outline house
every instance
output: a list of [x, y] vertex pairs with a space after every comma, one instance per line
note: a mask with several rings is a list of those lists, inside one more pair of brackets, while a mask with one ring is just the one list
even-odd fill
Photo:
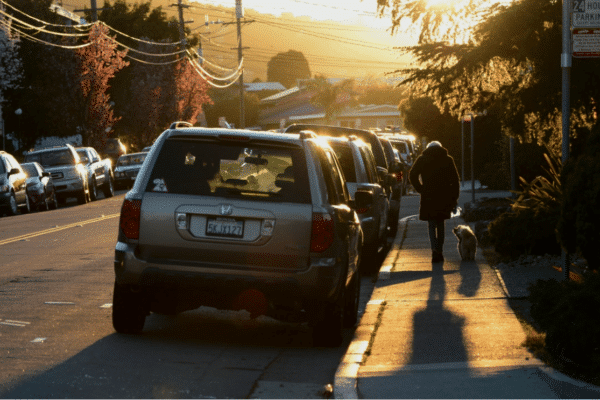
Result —
[[256, 82], [254, 83], [244, 83], [244, 88], [245, 92], [252, 93], [256, 94], [260, 100], [261, 99], [270, 96], [283, 91], [286, 89], [281, 83], [277, 82]]
[[[310, 101], [314, 93], [303, 88], [295, 87], [261, 99], [260, 105], [259, 124], [264, 129], [281, 129], [293, 123], [325, 123], [325, 108], [313, 105]], [[402, 126], [402, 120], [397, 105], [385, 104], [387, 105], [362, 105], [347, 108], [336, 116], [333, 124], [337, 126], [366, 129], [373, 128], [384, 128], [389, 125]]]

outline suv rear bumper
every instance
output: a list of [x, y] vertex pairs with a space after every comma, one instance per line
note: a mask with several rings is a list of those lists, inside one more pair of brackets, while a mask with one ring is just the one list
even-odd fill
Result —
[[76, 179], [60, 180], [55, 180], [54, 185], [57, 196], [66, 197], [72, 196], [75, 197], [79, 195], [84, 188], [83, 183], [81, 179], [75, 178]]
[[[285, 304], [298, 301], [302, 303], [317, 303], [335, 298], [336, 288], [340, 287], [339, 280], [347, 275], [341, 261], [332, 260], [331, 265], [313, 265], [303, 271], [268, 271], [256, 269], [224, 269], [222, 265], [216, 266], [205, 265], [201, 267], [149, 262], [137, 258], [133, 246], [118, 241], [115, 252], [114, 268], [117, 283], [136, 286], [150, 294], [167, 290], [177, 292], [179, 296], [193, 295], [201, 293], [214, 299], [230, 299], [247, 290], [253, 289], [262, 292], [268, 300], [274, 303]], [[229, 302], [225, 300], [220, 304], [211, 306], [223, 309], [231, 309]]]

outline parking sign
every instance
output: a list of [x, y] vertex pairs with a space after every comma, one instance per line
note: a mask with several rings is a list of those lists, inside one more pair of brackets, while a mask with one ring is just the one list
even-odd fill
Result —
[[572, 17], [572, 26], [575, 28], [595, 28], [600, 27], [600, 0], [573, 0]]

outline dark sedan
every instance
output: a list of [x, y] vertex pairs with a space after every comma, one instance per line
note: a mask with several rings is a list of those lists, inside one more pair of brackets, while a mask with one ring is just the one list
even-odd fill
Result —
[[114, 172], [115, 184], [115, 189], [128, 189], [132, 187], [137, 176], [148, 153], [146, 152], [140, 152], [120, 156], [117, 161]]
[[59, 208], [54, 185], [50, 172], [47, 172], [42, 165], [37, 162], [21, 163], [21, 165], [27, 176], [26, 183], [26, 190], [30, 205], [31, 210], [49, 210]]

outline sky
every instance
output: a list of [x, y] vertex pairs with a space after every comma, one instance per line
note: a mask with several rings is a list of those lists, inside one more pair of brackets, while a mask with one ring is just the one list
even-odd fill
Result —
[[[380, 29], [388, 29], [391, 25], [391, 21], [389, 16], [381, 18], [377, 18], [377, 0], [283, 0], [241, 0], [241, 4], [244, 9], [249, 8], [264, 13], [272, 14], [279, 17], [283, 13], [290, 13], [297, 17], [306, 16], [316, 20], [323, 21], [329, 20], [349, 24], [358, 24]], [[221, 5], [227, 7], [235, 7], [235, 0], [201, 0], [200, 2], [208, 4]]]

